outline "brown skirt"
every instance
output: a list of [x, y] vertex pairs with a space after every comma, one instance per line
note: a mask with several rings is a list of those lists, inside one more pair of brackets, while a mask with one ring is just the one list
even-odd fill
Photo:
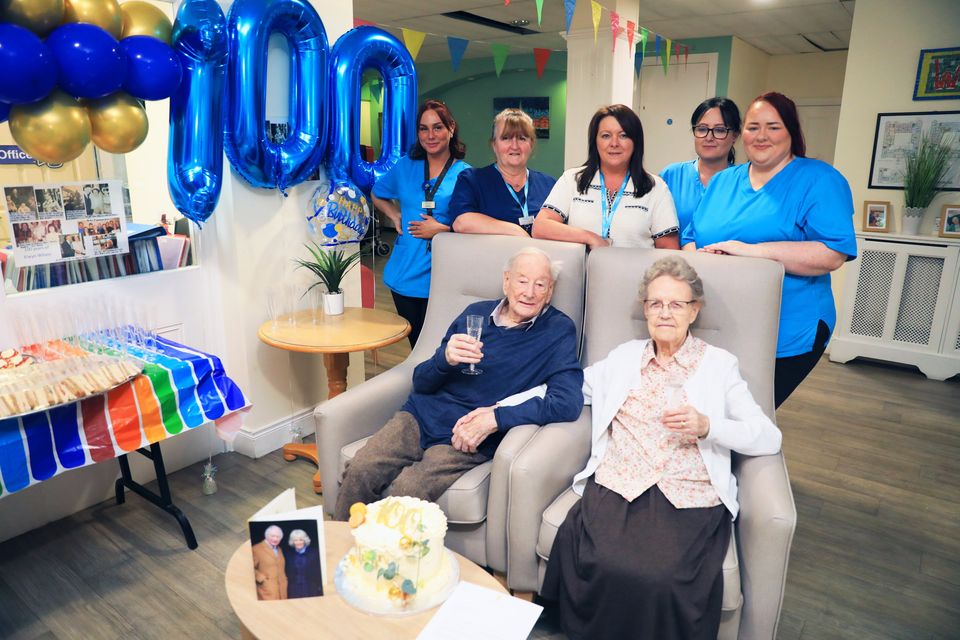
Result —
[[615, 492], [596, 484], [592, 476], [587, 482], [582, 500], [571, 508], [554, 541], [541, 593], [544, 597], [557, 600], [561, 625], [571, 640], [716, 639], [719, 627], [723, 589], [722, 563], [731, 537], [731, 517], [724, 505], [708, 508], [676, 509], [655, 485], [631, 503]]

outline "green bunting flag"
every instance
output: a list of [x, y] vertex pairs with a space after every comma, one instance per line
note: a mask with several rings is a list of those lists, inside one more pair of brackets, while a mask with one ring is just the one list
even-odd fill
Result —
[[537, 17], [538, 21], [538, 26], [541, 25], [542, 19], [542, 14], [543, 0], [536, 0]]
[[498, 78], [502, 71], [510, 49], [509, 45], [497, 44], [491, 44], [491, 50], [493, 54], [496, 74]]

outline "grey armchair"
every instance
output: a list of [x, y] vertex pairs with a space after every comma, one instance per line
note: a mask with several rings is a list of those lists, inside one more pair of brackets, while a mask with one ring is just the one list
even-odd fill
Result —
[[[781, 608], [789, 552], [796, 521], [796, 511], [782, 455], [757, 457], [735, 456], [734, 469], [740, 488], [739, 499], [741, 507], [723, 569], [725, 582], [719, 638], [774, 638]], [[539, 591], [557, 529], [578, 497], [570, 488], [572, 477], [584, 467], [590, 452], [590, 407], [586, 407], [577, 422], [548, 425], [538, 430], [514, 458], [509, 475], [507, 586], [520, 591]], [[770, 417], [774, 417], [773, 374], [783, 268], [769, 261], [690, 253], [683, 254], [704, 280], [706, 302], [693, 329], [697, 336], [738, 356], [742, 373], [759, 404]], [[638, 285], [646, 268], [667, 251], [607, 248], [591, 252], [588, 261], [582, 361], [586, 366], [605, 357], [614, 347], [630, 339], [648, 336], [637, 294]]]
[[[502, 268], [510, 256], [525, 246], [537, 246], [563, 264], [551, 303], [571, 317], [577, 326], [579, 339], [583, 315], [583, 291], [585, 275], [585, 249], [579, 245], [514, 237], [468, 235], [445, 233], [435, 237], [432, 244], [432, 282], [426, 320], [417, 346], [404, 362], [390, 370], [317, 406], [314, 412], [320, 472], [324, 482], [324, 504], [326, 512], [332, 514], [345, 464], [403, 403], [411, 390], [413, 368], [433, 354], [453, 319], [469, 304], [478, 300], [502, 297]], [[501, 443], [493, 460], [472, 469], [457, 480], [438, 501], [448, 520], [447, 546], [477, 563], [501, 572], [506, 572], [506, 476], [513, 458], [537, 430], [532, 424], [512, 428]]]

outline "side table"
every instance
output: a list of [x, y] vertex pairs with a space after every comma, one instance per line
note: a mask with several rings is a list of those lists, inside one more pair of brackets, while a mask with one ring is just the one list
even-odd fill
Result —
[[[312, 312], [308, 310], [282, 316], [276, 322], [268, 321], [261, 325], [258, 334], [259, 339], [266, 344], [283, 350], [306, 353], [323, 354], [328, 383], [328, 399], [332, 398], [346, 390], [347, 385], [346, 378], [349, 361], [349, 353], [385, 347], [400, 341], [410, 333], [410, 324], [397, 314], [378, 309], [347, 307], [342, 315], [324, 315], [315, 322]], [[283, 447], [284, 460], [291, 461], [299, 457], [309, 459], [316, 465], [318, 461], [315, 445], [290, 443]], [[323, 492], [319, 471], [314, 476], [313, 482], [315, 493]]]

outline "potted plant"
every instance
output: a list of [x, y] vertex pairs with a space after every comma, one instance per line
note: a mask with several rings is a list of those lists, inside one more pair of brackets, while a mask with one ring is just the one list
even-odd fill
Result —
[[343, 291], [341, 285], [344, 277], [359, 261], [362, 254], [358, 251], [346, 256], [342, 249], [325, 250], [315, 243], [311, 242], [313, 246], [305, 245], [311, 254], [313, 260], [295, 259], [299, 266], [310, 270], [318, 280], [310, 286], [304, 294], [305, 295], [316, 286], [323, 285], [326, 290], [323, 297], [324, 312], [329, 315], [338, 315], [343, 313]]
[[904, 192], [905, 204], [903, 224], [903, 232], [916, 236], [922, 216], [940, 189], [939, 185], [946, 171], [951, 151], [950, 146], [923, 135], [916, 151], [907, 155], [904, 177]]

